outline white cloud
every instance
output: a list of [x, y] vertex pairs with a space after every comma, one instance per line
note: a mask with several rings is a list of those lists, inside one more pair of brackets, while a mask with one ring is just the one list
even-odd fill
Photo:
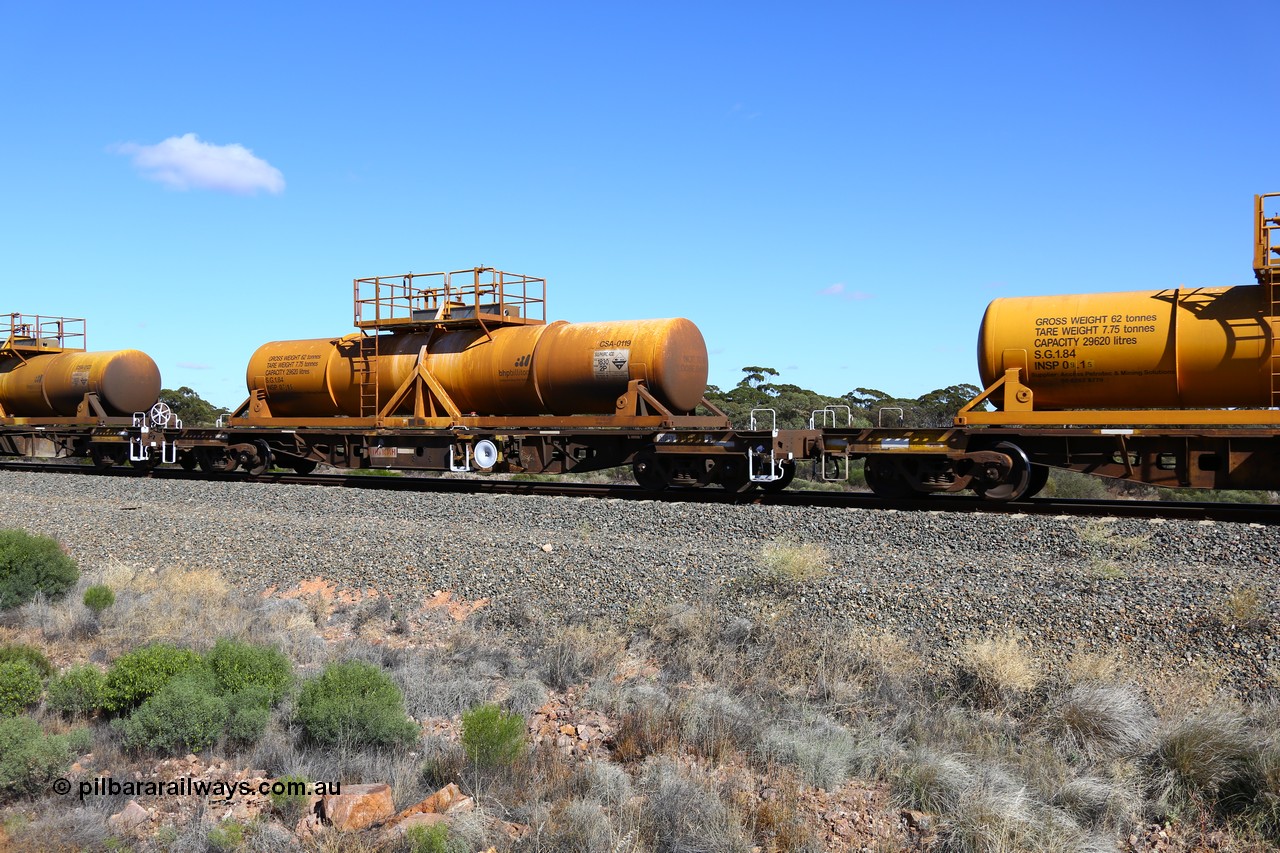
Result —
[[251, 150], [240, 144], [217, 145], [202, 141], [193, 132], [180, 136], [170, 137], [155, 145], [140, 145], [136, 143], [125, 143], [114, 147], [115, 152], [131, 156], [134, 166], [146, 177], [178, 190], [205, 189], [253, 196], [260, 190], [275, 194], [281, 193], [286, 185], [282, 173], [268, 162], [255, 156]]
[[180, 368], [195, 370], [205, 370], [212, 369], [212, 365], [195, 362], [178, 362], [177, 365]]
[[858, 290], [848, 291], [844, 283], [838, 282], [819, 290], [818, 294], [829, 296], [836, 296], [848, 300], [863, 300], [872, 298], [873, 295]]

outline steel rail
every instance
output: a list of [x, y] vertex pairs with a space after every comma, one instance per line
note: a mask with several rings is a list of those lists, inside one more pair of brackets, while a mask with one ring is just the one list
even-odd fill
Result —
[[772, 493], [756, 491], [740, 494], [713, 488], [648, 491], [634, 485], [594, 484], [478, 478], [401, 477], [360, 474], [308, 474], [269, 472], [255, 478], [243, 472], [220, 474], [164, 467], [147, 470], [118, 466], [101, 470], [85, 464], [15, 462], [0, 460], [0, 470], [196, 481], [295, 485], [464, 494], [512, 494], [674, 502], [833, 508], [920, 512], [945, 512], [1112, 517], [1231, 522], [1272, 525], [1280, 523], [1280, 505], [1219, 502], [1060, 499], [1040, 497], [1006, 503], [987, 500], [974, 496], [936, 495], [894, 500], [881, 499], [870, 493], [794, 490]]

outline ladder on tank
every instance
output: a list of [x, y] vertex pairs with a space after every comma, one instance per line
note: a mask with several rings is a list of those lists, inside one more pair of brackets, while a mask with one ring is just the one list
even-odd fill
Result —
[[371, 335], [362, 330], [360, 334], [358, 356], [354, 365], [358, 382], [360, 418], [373, 418], [379, 414], [378, 396], [378, 342], [380, 336], [376, 327]]
[[1266, 199], [1280, 198], [1280, 192], [1255, 196], [1255, 245], [1254, 268], [1256, 279], [1263, 288], [1263, 303], [1270, 332], [1270, 407], [1280, 409], [1280, 246], [1276, 241], [1276, 232], [1280, 230], [1280, 216], [1268, 216], [1266, 212]]

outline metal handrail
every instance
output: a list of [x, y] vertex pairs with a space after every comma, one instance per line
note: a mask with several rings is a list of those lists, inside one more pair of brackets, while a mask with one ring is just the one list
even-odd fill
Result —
[[[450, 320], [472, 320], [488, 322], [546, 322], [546, 283], [544, 279], [502, 271], [489, 267], [476, 267], [471, 269], [362, 278], [353, 280], [354, 324], [358, 327], [379, 329], [389, 325], [398, 326], [431, 325]], [[469, 276], [469, 281], [455, 282], [454, 276]]]
[[[84, 319], [45, 315], [33, 315], [15, 312], [0, 316], [0, 347], [11, 349], [72, 349], [83, 350], [87, 348], [87, 324]], [[70, 346], [69, 341], [79, 341], [79, 346]]]

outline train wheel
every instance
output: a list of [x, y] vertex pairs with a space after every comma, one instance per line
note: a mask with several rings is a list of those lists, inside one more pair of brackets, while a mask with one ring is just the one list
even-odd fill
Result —
[[633, 475], [638, 485], [649, 491], [658, 491], [665, 490], [669, 484], [666, 477], [662, 472], [655, 458], [651, 454], [637, 458], [633, 463]]
[[748, 469], [744, 460], [734, 459], [730, 461], [721, 461], [718, 467], [718, 478], [717, 483], [727, 491], [735, 493], [745, 493], [753, 490], [756, 485], [749, 478]]
[[288, 463], [288, 466], [299, 475], [307, 475], [313, 472], [316, 468], [318, 463], [314, 460], [306, 459], [297, 459]]
[[178, 458], [178, 463], [183, 470], [188, 471], [193, 471], [197, 467], [198, 461], [193, 451], [187, 451], [180, 454]]
[[130, 460], [130, 466], [141, 471], [150, 471], [156, 468], [160, 463], [160, 459], [155, 456], [151, 456], [144, 460]]
[[246, 469], [250, 477], [256, 477], [260, 476], [270, 469], [274, 461], [274, 457], [265, 441], [258, 440], [254, 442], [256, 453], [253, 460], [247, 464]]
[[1028, 487], [1022, 498], [1030, 498], [1040, 493], [1047, 483], [1049, 478], [1050, 470], [1048, 466], [1043, 465], [1033, 464], [1031, 469]]
[[868, 486], [877, 497], [890, 500], [909, 498], [916, 495], [916, 491], [904, 477], [892, 460], [868, 457], [865, 464], [865, 478]]
[[107, 470], [122, 462], [122, 454], [118, 453], [113, 450], [98, 446], [93, 446], [90, 450], [90, 457], [95, 468], [102, 470]]
[[212, 448], [203, 448], [198, 452], [197, 461], [200, 469], [207, 473], [230, 473], [238, 467], [238, 461], [224, 451]]
[[761, 489], [768, 493], [775, 493], [783, 491], [789, 486], [796, 476], [797, 466], [794, 461], [785, 461], [780, 463], [782, 470], [782, 474], [780, 479], [760, 484]]
[[993, 449], [1009, 456], [1013, 463], [1005, 481], [992, 485], [975, 487], [975, 491], [987, 500], [1002, 502], [1017, 500], [1027, 495], [1031, 482], [1032, 466], [1025, 454], [1018, 446], [1010, 442], [999, 442]]

